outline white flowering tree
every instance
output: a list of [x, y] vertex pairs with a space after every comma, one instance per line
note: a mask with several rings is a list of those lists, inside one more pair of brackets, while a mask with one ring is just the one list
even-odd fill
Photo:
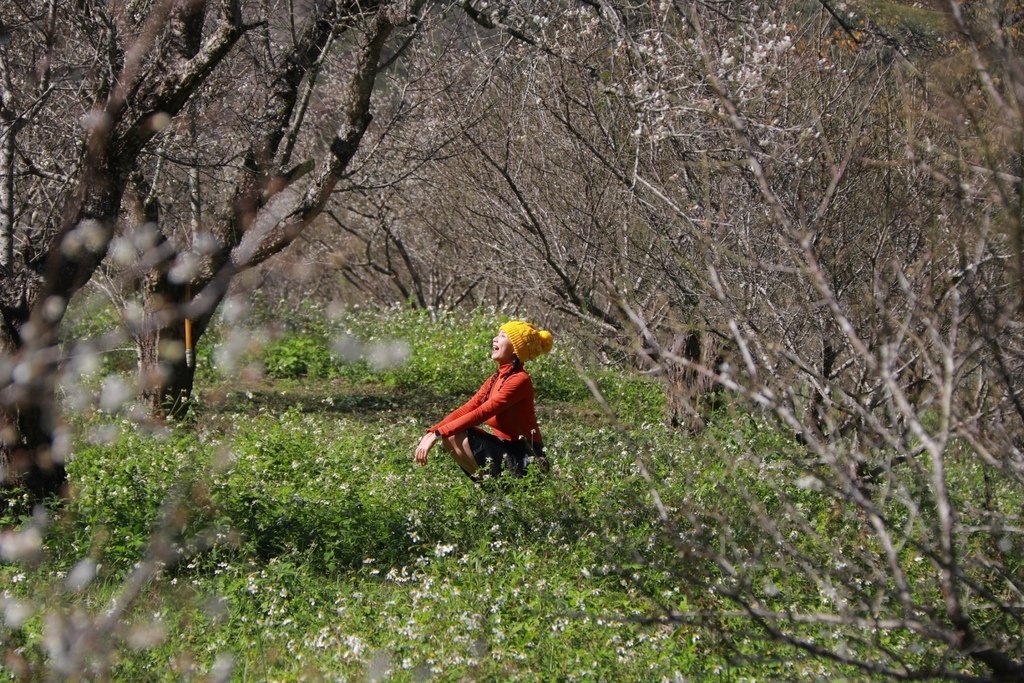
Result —
[[[799, 49], [809, 25], [796, 25], [778, 36], [784, 17], [762, 24], [763, 35], [721, 50], [713, 34], [714, 19], [685, 11], [716, 107], [738, 151], [751, 192], [743, 197], [755, 211], [731, 209], [743, 238], [708, 244], [704, 293], [715, 324], [731, 346], [728, 362], [714, 366], [677, 355], [666, 357], [771, 413], [803, 443], [799, 458], [779, 467], [784, 477], [766, 476], [771, 494], [744, 495], [764, 541], [733, 543], [744, 527], [686, 505], [665, 519], [688, 520], [693, 526], [679, 534], [694, 548], [706, 548], [709, 538], [732, 539], [711, 555], [716, 568], [704, 584], [733, 600], [754, 626], [806, 653], [892, 676], [980, 677], [999, 681], [1021, 676], [1021, 652], [1010, 634], [1021, 632], [1009, 554], [1015, 546], [1011, 508], [1021, 491], [1020, 412], [1016, 409], [1021, 359], [1017, 351], [992, 343], [992, 329], [1014, 323], [1012, 235], [1019, 230], [1019, 211], [1010, 207], [999, 179], [1013, 173], [1013, 159], [981, 151], [1019, 126], [1007, 93], [990, 87], [994, 81], [1010, 87], [1009, 52], [988, 63], [994, 45], [1012, 51], [1006, 31], [980, 9], [971, 23], [954, 2], [948, 15], [929, 16], [933, 53], [891, 44], [894, 28], [863, 44], [835, 41], [852, 56]], [[796, 572], [823, 595], [820, 609], [790, 605], [770, 577], [775, 571]], [[965, 115], [964, 104], [987, 89], [988, 102], [968, 115], [973, 131], [948, 118]], [[765, 457], [741, 450], [727, 455], [764, 471]], [[833, 523], [815, 523], [815, 504], [837, 505]], [[668, 185], [662, 185], [663, 201], [683, 208]], [[928, 85], [938, 73], [951, 80], [949, 90]], [[945, 60], [974, 67], [958, 78]], [[847, 21], [870, 28], [869, 18], [854, 13]], [[993, 234], [993, 221], [1008, 226], [1004, 237]], [[953, 157], [973, 159], [967, 166], [947, 165]]]

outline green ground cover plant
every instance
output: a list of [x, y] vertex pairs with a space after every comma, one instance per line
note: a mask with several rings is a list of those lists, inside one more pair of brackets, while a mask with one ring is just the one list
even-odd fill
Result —
[[[4, 617], [0, 640], [18, 655], [4, 663], [0, 679], [16, 680], [28, 668], [56, 670], [73, 657], [54, 636], [61, 624], [94, 625], [132, 595], [75, 675], [126, 680], [535, 680], [539, 672], [552, 680], [743, 680], [864, 675], [839, 663], [798, 659], [736, 612], [727, 595], [738, 581], [764, 588], [767, 607], [798, 612], [822, 604], [821, 587], [787, 566], [778, 542], [756, 521], [766, 515], [777, 521], [779, 535], [819, 566], [842, 561], [844, 550], [866, 542], [862, 520], [815, 487], [798, 485], [813, 469], [799, 443], [768, 417], [723, 404], [697, 437], [662, 424], [663, 403], [658, 385], [622, 370], [590, 367], [569, 344], [532, 366], [552, 470], [475, 486], [438, 450], [425, 468], [412, 465], [412, 450], [426, 426], [487, 377], [489, 339], [502, 317], [492, 313], [440, 316], [397, 310], [361, 312], [283, 333], [279, 340], [318, 338], [332, 370], [254, 381], [226, 380], [207, 388], [187, 425], [142, 428], [123, 417], [97, 414], [79, 424], [69, 470], [72, 499], [50, 511], [38, 553], [0, 563]], [[365, 350], [404, 339], [402, 362], [344, 361], [337, 339]], [[954, 472], [961, 497], [985, 485], [966, 453]], [[578, 370], [584, 367], [619, 417], [607, 416], [587, 391]], [[917, 592], [933, 590], [926, 567], [904, 548]], [[685, 548], [715, 548], [737, 564], [734, 574]], [[825, 640], [843, 637], [845, 628], [810, 624], [802, 635]], [[23, 509], [3, 523], [24, 533], [41, 526]], [[878, 647], [907, 647], [912, 635], [891, 630], [878, 638]], [[998, 491], [1008, 508], [1022, 504], [1012, 491]], [[278, 352], [272, 344], [263, 357], [269, 371]]]

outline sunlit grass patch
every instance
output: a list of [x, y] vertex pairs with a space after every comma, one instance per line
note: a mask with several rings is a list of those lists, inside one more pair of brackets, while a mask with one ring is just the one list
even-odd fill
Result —
[[[538, 669], [581, 680], [648, 673], [693, 665], [690, 641], [637, 618], [657, 608], [618, 568], [648, 533], [641, 531], [610, 546], [606, 530], [647, 516], [621, 507], [640, 492], [630, 472], [630, 455], [615, 430], [554, 422], [550, 444], [554, 473], [482, 488], [471, 483], [439, 452], [424, 469], [411, 465], [411, 446], [423, 429], [419, 420], [390, 413], [371, 416], [290, 411], [239, 413], [219, 422], [220, 432], [205, 424], [201, 442], [188, 433], [146, 434], [121, 423], [112, 444], [80, 447], [72, 469], [78, 497], [61, 518], [65, 531], [48, 539], [48, 559], [39, 571], [20, 580], [34, 585], [25, 597], [47, 593], [91, 611], [113, 600], [167, 509], [167, 495], [192, 512], [174, 534], [191, 550], [161, 571], [127, 618], [110, 675], [129, 678], [161, 671], [170, 680], [190, 671], [207, 674], [229, 664], [246, 678], [304, 678], [316, 672], [356, 678], [382, 666], [400, 681], [425, 674], [530, 680]], [[97, 579], [69, 595], [62, 582], [80, 555], [100, 558]], [[45, 657], [40, 623], [28, 623], [30, 657]], [[189, 539], [207, 537], [201, 548]]]
[[[585, 368], [614, 413], [591, 398], [574, 354], [545, 356], [532, 366], [551, 471], [474, 485], [439, 448], [425, 467], [414, 466], [411, 453], [427, 426], [478, 386], [490, 369], [485, 346], [499, 318], [482, 314], [469, 325], [481, 339], [460, 337], [466, 318], [431, 321], [424, 313], [385, 312], [373, 334], [413, 340], [405, 364], [384, 368], [349, 360], [322, 377], [221, 379], [203, 388], [186, 423], [142, 426], [100, 412], [80, 420], [69, 466], [72, 498], [45, 522], [22, 509], [6, 520], [23, 555], [0, 565], [3, 616], [0, 637], [33, 665], [61, 662], [49, 614], [95, 630], [116, 603], [132, 598], [107, 630], [97, 629], [96, 653], [85, 660], [90, 677], [132, 680], [233, 675], [244, 680], [354, 679], [533, 680], [540, 670], [558, 679], [583, 680], [854, 676], [856, 670], [793, 658], [793, 650], [767, 637], [732, 596], [756, 599], [759, 609], [826, 615], [875, 598], [888, 581], [875, 558], [884, 553], [861, 512], [826, 485], [828, 469], [772, 416], [721, 401], [700, 435], [665, 428], [661, 388], [650, 380], [604, 366]], [[785, 623], [792, 636], [847, 646], [871, 658], [887, 647], [907, 648], [916, 642], [904, 629], [872, 634], [859, 626]], [[967, 449], [950, 452], [950, 476], [965, 515], [972, 514], [971, 496], [996, 495], [1010, 515], [1018, 501], [1011, 489], [990, 489]], [[1019, 566], [1012, 537], [966, 530], [970, 543], [1004, 559], [1000, 567], [976, 567], [974, 576], [999, 589], [998, 573]], [[885, 499], [885, 513], [915, 540], [934, 518], [933, 510], [912, 508], [918, 490], [902, 489]], [[896, 555], [921, 602], [939, 600], [933, 565], [912, 541]], [[346, 334], [370, 334], [371, 315], [357, 313]], [[917, 646], [913, 655], [922, 662], [942, 653]], [[459, 365], [451, 385], [439, 369]], [[991, 631], [996, 634], [1002, 617], [993, 613]]]

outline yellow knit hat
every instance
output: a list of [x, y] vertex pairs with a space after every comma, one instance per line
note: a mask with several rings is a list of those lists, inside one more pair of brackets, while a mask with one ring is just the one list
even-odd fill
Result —
[[524, 363], [550, 351], [553, 343], [553, 336], [548, 330], [539, 330], [533, 325], [524, 321], [510, 321], [501, 326], [500, 330], [505, 332], [511, 343], [516, 356]]

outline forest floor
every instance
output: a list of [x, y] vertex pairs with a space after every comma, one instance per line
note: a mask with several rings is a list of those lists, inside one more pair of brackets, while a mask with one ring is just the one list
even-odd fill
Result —
[[[492, 368], [486, 356], [494, 319], [464, 323], [404, 318], [392, 322], [415, 340], [404, 362], [387, 368], [333, 363], [324, 335], [288, 335], [262, 351], [263, 379], [203, 375], [188, 419], [173, 426], [138, 425], [121, 412], [73, 415], [74, 442], [68, 466], [71, 499], [52, 506], [48, 514], [0, 520], [27, 540], [41, 538], [40, 552], [0, 562], [2, 679], [61, 677], [128, 680], [748, 680], [860, 675], [826, 660], [802, 659], [793, 650], [772, 641], [723, 596], [721, 568], [688, 552], [678, 539], [720, 546], [741, 556], [764, 539], [751, 514], [752, 494], [772, 502], [768, 474], [790, 487], [799, 474], [785, 469], [795, 443], [760, 416], [722, 410], [699, 436], [665, 427], [661, 387], [628, 371], [598, 370], [590, 375], [606, 404], [594, 400], [570, 348], [531, 364], [551, 469], [474, 484], [438, 447], [425, 467], [413, 464], [413, 450], [428, 426], [471, 394]], [[768, 562], [766, 578], [790, 608], [819, 605], [821, 596], [795, 572], [776, 572]], [[825, 526], [848, 523], [830, 501], [805, 495]], [[810, 637], [836, 637], [828, 627]], [[348, 332], [370, 337], [353, 323]]]

